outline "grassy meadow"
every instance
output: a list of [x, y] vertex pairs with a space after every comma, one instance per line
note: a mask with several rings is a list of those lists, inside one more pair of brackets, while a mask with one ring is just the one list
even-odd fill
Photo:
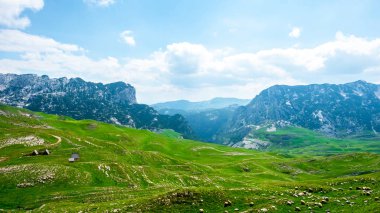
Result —
[[[284, 135], [292, 135], [291, 145], [292, 149], [285, 152], [280, 145], [266, 152], [235, 148], [183, 139], [171, 131], [165, 131], [161, 134], [88, 120], [74, 120], [67, 117], [43, 114], [1, 105], [0, 112], [0, 211], [65, 212], [222, 212], [311, 212], [378, 212], [380, 208], [380, 155], [378, 155], [380, 142], [375, 140], [369, 141], [359, 139], [345, 140], [332, 139], [316, 136], [305, 130], [282, 130], [271, 135], [282, 139]], [[80, 159], [72, 164], [68, 160], [73, 152], [80, 154]], [[40, 153], [48, 148], [50, 155], [31, 155], [35, 149]], [[308, 142], [298, 138], [309, 138]]]

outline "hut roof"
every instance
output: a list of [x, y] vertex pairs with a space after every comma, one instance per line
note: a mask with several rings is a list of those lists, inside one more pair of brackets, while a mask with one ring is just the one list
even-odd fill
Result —
[[36, 150], [35, 149], [32, 153], [32, 155], [38, 155], [40, 153]]
[[80, 157], [78, 153], [72, 153], [71, 158], [77, 159], [81, 158]]

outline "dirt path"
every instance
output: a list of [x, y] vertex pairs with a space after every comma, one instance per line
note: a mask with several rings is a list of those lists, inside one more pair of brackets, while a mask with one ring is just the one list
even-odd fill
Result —
[[50, 146], [55, 146], [61, 143], [62, 142], [62, 138], [58, 136], [54, 135], [50, 135], [57, 139], [58, 140], [54, 143], [49, 145]]
[[84, 142], [90, 145], [94, 146], [98, 148], [103, 148], [103, 146], [100, 146], [90, 142], [86, 140], [84, 140]]

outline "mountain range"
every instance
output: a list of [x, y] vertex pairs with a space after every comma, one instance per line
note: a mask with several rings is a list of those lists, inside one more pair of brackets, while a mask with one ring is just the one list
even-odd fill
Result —
[[363, 135], [372, 136], [378, 135], [380, 131], [380, 85], [373, 84], [362, 81], [358, 81], [350, 83], [336, 85], [334, 84], [318, 84], [299, 86], [293, 86], [279, 85], [273, 86], [263, 91], [253, 99], [248, 105], [240, 107], [236, 110], [232, 118], [221, 132], [219, 138], [225, 143], [230, 143], [241, 142], [251, 131], [259, 128], [264, 125], [269, 126], [268, 131], [275, 131], [277, 127], [293, 126], [305, 128], [317, 131], [323, 134], [334, 137], [350, 137]]
[[118, 82], [107, 84], [87, 82], [79, 78], [50, 78], [46, 75], [40, 76], [29, 74], [22, 75], [10, 74], [0, 74], [0, 102], [8, 105], [26, 108], [31, 110], [54, 114], [69, 116], [78, 119], [92, 119], [114, 124], [153, 130], [164, 129], [172, 129], [182, 134], [187, 137], [191, 137], [192, 131], [183, 116], [179, 115], [162, 115], [148, 105], [140, 104], [136, 103], [135, 88], [123, 82]]
[[[280, 142], [274, 135], [277, 129], [289, 127], [302, 128], [316, 131], [326, 136], [335, 138], [354, 137], [377, 137], [380, 130], [380, 86], [363, 81], [358, 81], [344, 84], [317, 84], [296, 86], [276, 85], [264, 90], [244, 106], [244, 99], [234, 105], [212, 109], [194, 110], [189, 106], [188, 101], [173, 102], [153, 105], [159, 112], [168, 114], [181, 113], [188, 121], [198, 139], [204, 141], [224, 144], [239, 147], [262, 149]], [[265, 129], [266, 134], [261, 133], [261, 129]]]
[[158, 131], [164, 129], [172, 129], [188, 138], [194, 138], [204, 141], [242, 147], [264, 148], [275, 142], [270, 140], [274, 136], [266, 137], [257, 130], [265, 129], [268, 134], [282, 128], [291, 127], [309, 129], [330, 137], [340, 138], [347, 137], [378, 137], [380, 130], [380, 85], [359, 81], [343, 84], [317, 84], [296, 86], [276, 85], [264, 90], [250, 101], [242, 99], [228, 98], [216, 98], [208, 101], [198, 102], [192, 102], [183, 100], [156, 104], [150, 106], [136, 103], [135, 88], [123, 82], [118, 82], [107, 84], [87, 82], [79, 78], [51, 78], [47, 76], [4, 74], [0, 74], [0, 102], [8, 105], [21, 107], [36, 111], [69, 116], [78, 119], [91, 119], [121, 125]]

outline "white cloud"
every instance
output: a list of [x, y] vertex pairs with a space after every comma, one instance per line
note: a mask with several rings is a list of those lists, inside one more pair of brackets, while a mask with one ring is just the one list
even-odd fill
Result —
[[[338, 32], [334, 40], [309, 48], [299, 48], [271, 49], [250, 53], [235, 53], [228, 50], [211, 50], [199, 44], [183, 43], [170, 44], [164, 49], [156, 52], [146, 59], [130, 59], [126, 65], [130, 75], [134, 75], [138, 82], [136, 85], [139, 93], [150, 94], [160, 93], [160, 97], [155, 96], [143, 101], [155, 102], [163, 99], [169, 100], [190, 98], [194, 100], [207, 99], [216, 96], [231, 96], [245, 98], [252, 98], [263, 89], [275, 84], [285, 84], [332, 83], [342, 83], [362, 79], [372, 82], [380, 82], [379, 68], [380, 64], [380, 39], [369, 40], [351, 35], [347, 36]], [[130, 79], [132, 83], [135, 81]]]
[[298, 27], [293, 27], [291, 31], [288, 35], [289, 35], [289, 37], [295, 38], [299, 38], [301, 34], [301, 29]]
[[131, 46], [135, 46], [136, 44], [136, 42], [133, 36], [132, 35], [132, 31], [126, 30], [127, 31], [122, 31], [124, 32], [120, 33], [120, 36], [123, 41], [124, 42], [128, 45]]
[[17, 59], [4, 58], [0, 59], [0, 72], [5, 73], [11, 72], [16, 73], [28, 73], [47, 74], [56, 77], [68, 76], [69, 77], [82, 77], [98, 81], [104, 79], [104, 81], [115, 81], [107, 76], [113, 77], [113, 73], [117, 72], [120, 67], [118, 59], [112, 57], [108, 57], [100, 60], [94, 60], [86, 56], [84, 49], [76, 45], [61, 43], [53, 39], [29, 34], [16, 30], [0, 30], [0, 52], [10, 52], [19, 54], [19, 58]]
[[109, 82], [122, 80], [131, 84], [136, 87], [139, 101], [145, 103], [152, 103], [160, 101], [180, 99], [203, 100], [218, 96], [248, 98], [252, 98], [262, 90], [274, 84], [285, 84], [289, 85], [315, 83], [342, 83], [361, 79], [376, 83], [380, 82], [380, 39], [369, 39], [343, 34], [338, 31], [334, 40], [309, 48], [294, 47], [262, 50], [257, 52], [237, 53], [230, 49], [209, 49], [203, 45], [184, 42], [171, 44], [145, 58], [137, 58], [119, 59], [112, 57], [108, 57], [98, 60], [92, 59], [85, 55], [86, 51], [76, 45], [70, 44], [64, 44], [49, 38], [28, 34], [15, 30], [1, 30], [0, 35], [0, 51], [18, 53], [20, 58], [6, 58], [0, 59], [0, 72], [30, 73], [47, 74], [54, 77], [81, 77], [87, 80]]
[[182, 43], [176, 43], [168, 45], [167, 49], [164, 53], [165, 55], [165, 59], [168, 64], [169, 68], [173, 73], [188, 74], [200, 72], [204, 69], [208, 69], [203, 65], [207, 65], [208, 61], [212, 60], [213, 54], [208, 51], [204, 46], [197, 44], [193, 44], [184, 42]]
[[107, 7], [115, 3], [115, 0], [84, 0], [84, 2], [90, 5], [93, 5], [103, 7]]
[[22, 16], [23, 11], [27, 9], [34, 10], [32, 11], [37, 11], [42, 9], [44, 5], [44, 1], [42, 0], [0, 0], [0, 25], [1, 25], [12, 28], [19, 28], [21, 29], [25, 28], [30, 25], [30, 21], [28, 17]]
[[0, 51], [7, 52], [49, 52], [69, 52], [78, 51], [82, 49], [76, 45], [67, 44], [63, 44], [58, 42], [53, 39], [29, 34], [22, 32], [18, 30], [0, 30]]

